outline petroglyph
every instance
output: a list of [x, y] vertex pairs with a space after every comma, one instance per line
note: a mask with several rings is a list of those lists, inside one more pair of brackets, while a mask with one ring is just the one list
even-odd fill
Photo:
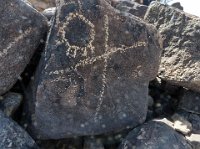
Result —
[[6, 48], [1, 51], [0, 52], [0, 57], [6, 56], [7, 55], [9, 50], [15, 46], [16, 46], [16, 45], [19, 41], [23, 39], [29, 35], [30, 35], [30, 34], [32, 30], [30, 27], [29, 29], [28, 29], [23, 33], [24, 32], [20, 33], [21, 34], [17, 37], [16, 37], [14, 41], [9, 44]]
[[[103, 60], [104, 63], [102, 73], [102, 84], [101, 89], [99, 93], [99, 99], [97, 103], [97, 108], [96, 106], [94, 121], [97, 122], [98, 120], [98, 114], [101, 108], [103, 101], [105, 91], [107, 82], [106, 83], [107, 68], [107, 64], [109, 59], [114, 53], [118, 52], [122, 53], [126, 51], [126, 50], [133, 49], [139, 47], [143, 47], [147, 46], [146, 42], [144, 41], [138, 41], [134, 43], [130, 46], [122, 45], [119, 47], [111, 47], [108, 45], [109, 37], [109, 19], [107, 15], [104, 16], [104, 23], [105, 41], [104, 45], [105, 51], [102, 55], [90, 57], [88, 53], [90, 50], [91, 54], [95, 55], [95, 48], [93, 44], [93, 42], [95, 39], [95, 35], [96, 35], [95, 31], [94, 27], [95, 28], [94, 24], [81, 14], [80, 15], [77, 11], [76, 13], [70, 13], [65, 19], [65, 21], [59, 29], [59, 33], [61, 36], [61, 42], [66, 44], [65, 45], [69, 48], [65, 51], [67, 56], [71, 56], [75, 58], [77, 54], [78, 51], [83, 56], [87, 58], [83, 60], [80, 60], [80, 62], [76, 64], [74, 68], [71, 68], [66, 70], [58, 70], [52, 71], [48, 74], [51, 75], [57, 75], [59, 77], [52, 81], [51, 82], [66, 80], [64, 77], [59, 76], [64, 74], [65, 72], [69, 72], [70, 69], [72, 69], [78, 72], [78, 68], [81, 67], [85, 67], [86, 65], [90, 65], [97, 61], [102, 60]], [[75, 45], [70, 44], [69, 39], [66, 38], [66, 30], [71, 22], [72, 22], [76, 19], [78, 19], [78, 21], [82, 21], [83, 22], [90, 27], [90, 31], [89, 35], [90, 39], [88, 44], [81, 47], [74, 44]], [[79, 2], [79, 6], [81, 6], [80, 0]]]
[[[71, 52], [72, 53], [72, 57], [74, 57], [75, 59], [78, 50], [80, 50], [82, 53], [82, 55], [87, 57], [88, 55], [88, 50], [90, 50], [92, 55], [93, 53], [94, 55], [94, 46], [92, 44], [94, 40], [95, 36], [94, 24], [92, 23], [86, 18], [82, 15], [77, 12], [75, 13], [70, 13], [69, 16], [66, 17], [66, 19], [65, 23], [63, 23], [62, 27], [59, 28], [59, 32], [61, 33], [62, 41], [63, 42], [65, 43], [68, 48], [66, 52], [66, 55], [69, 56]], [[80, 46], [70, 44], [68, 39], [66, 37], [66, 29], [70, 23], [74, 21], [75, 19], [79, 19], [78, 20], [83, 22], [90, 27], [90, 31], [89, 36], [90, 36], [89, 43], [86, 45], [82, 47]], [[77, 36], [79, 36], [78, 34]]]

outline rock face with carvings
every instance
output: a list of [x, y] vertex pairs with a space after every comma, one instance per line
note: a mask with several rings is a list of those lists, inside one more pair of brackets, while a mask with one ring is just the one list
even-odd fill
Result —
[[149, 7], [145, 16], [145, 20], [150, 23], [154, 24], [159, 30], [164, 41], [163, 42], [164, 51], [163, 51], [159, 75], [161, 78], [176, 85], [181, 86], [200, 92], [200, 48], [199, 50], [200, 44], [200, 19], [197, 17], [188, 14], [182, 11], [169, 6], [164, 5], [157, 2], [153, 2]]
[[9, 0], [3, 1], [0, 1], [0, 19], [1, 17], [0, 26], [0, 94], [2, 94], [9, 90], [17, 80], [20, 75], [26, 66], [38, 45], [39, 45], [40, 41], [44, 36], [47, 29], [47, 25], [45, 17], [41, 15], [28, 4], [20, 0], [12, 1], [14, 0]]
[[158, 69], [161, 50], [157, 31], [151, 26], [133, 16], [125, 14], [121, 14], [104, 0], [86, 0], [82, 1], [76, 0], [68, 1], [60, 0], [57, 4], [57, 12], [48, 39], [44, 56], [42, 59], [34, 80], [32, 94], [33, 100], [30, 104], [30, 114], [32, 114], [32, 125], [29, 127], [36, 137], [44, 139], [55, 139], [76, 136], [100, 134], [119, 130], [136, 126], [144, 121], [146, 117], [148, 102], [148, 82], [156, 76]]

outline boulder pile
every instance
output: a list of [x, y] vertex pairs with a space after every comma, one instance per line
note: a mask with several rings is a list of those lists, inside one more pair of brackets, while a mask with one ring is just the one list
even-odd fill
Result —
[[149, 6], [140, 5], [132, 0], [59, 0], [55, 1], [56, 6], [40, 12], [34, 8], [31, 3], [25, 0], [8, 0], [0, 2], [0, 70], [0, 140], [0, 149], [66, 149], [70, 148], [85, 149], [183, 149], [200, 149], [200, 143], [200, 44], [200, 18], [186, 13], [174, 6], [170, 6], [153, 1]]

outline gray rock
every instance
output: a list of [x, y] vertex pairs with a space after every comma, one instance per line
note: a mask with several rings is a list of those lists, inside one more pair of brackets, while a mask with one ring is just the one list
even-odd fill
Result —
[[17, 93], [10, 92], [8, 93], [3, 96], [3, 100], [0, 100], [0, 109], [8, 116], [13, 116], [13, 115], [20, 105], [22, 101], [23, 98], [21, 94]]
[[10, 0], [0, 0], [0, 19], [1, 17], [0, 26], [0, 94], [2, 94], [9, 90], [14, 84], [28, 63], [35, 50], [39, 45], [41, 40], [45, 34], [47, 29], [47, 23], [45, 17], [38, 12], [26, 3], [20, 0], [14, 0], [16, 1]]
[[8, 119], [2, 111], [0, 111], [0, 146], [1, 149], [38, 149], [38, 148], [34, 141], [28, 134], [28, 133], [19, 126], [13, 121], [9, 118]]
[[179, 107], [179, 108], [192, 113], [200, 114], [200, 94], [189, 90], [185, 90], [183, 93], [183, 95], [180, 100]]
[[103, 142], [102, 144], [101, 139], [91, 138], [93, 137], [88, 137], [84, 139], [84, 145], [83, 149], [104, 149]]
[[181, 10], [183, 10], [183, 5], [182, 7], [180, 2], [175, 2], [171, 4], [171, 6], [177, 8]]
[[188, 88], [200, 92], [200, 52], [199, 48], [200, 44], [200, 19], [197, 17], [188, 14], [184, 12], [169, 6], [164, 5], [156, 2], [153, 2], [149, 7], [145, 16], [145, 20], [150, 23], [154, 24], [160, 32], [163, 38], [163, 44], [164, 50], [162, 56], [161, 64], [159, 72], [159, 76], [163, 79], [174, 84]]
[[55, 14], [56, 12], [56, 7], [50, 7], [52, 8], [48, 8], [43, 11], [42, 14], [48, 18], [49, 21]]
[[61, 0], [57, 5], [58, 9], [49, 36], [44, 56], [42, 59], [33, 83], [32, 104], [30, 102], [30, 115], [32, 115], [32, 124], [31, 128], [36, 137], [44, 139], [53, 139], [64, 138], [73, 136], [94, 135], [121, 130], [132, 127], [144, 122], [146, 117], [148, 102], [148, 85], [149, 81], [156, 77], [159, 64], [161, 50], [159, 42], [159, 37], [154, 27], [131, 15], [122, 14], [103, 0], [94, 0], [90, 1], [86, 0], [77, 2], [75, 0], [68, 3]]
[[165, 149], [192, 149], [191, 145], [189, 145], [184, 137], [175, 131], [165, 122], [163, 122], [159, 120], [160, 121], [150, 121], [132, 130], [124, 140], [120, 146], [119, 149]]
[[142, 5], [136, 2], [129, 0], [110, 0], [113, 2], [111, 3], [113, 7], [114, 7], [122, 12], [130, 13], [131, 14], [135, 16], [139, 17], [143, 19], [148, 7], [144, 5]]
[[187, 140], [192, 144], [192, 148], [195, 149], [199, 149], [200, 147], [200, 134], [191, 134], [191, 135], [186, 137]]

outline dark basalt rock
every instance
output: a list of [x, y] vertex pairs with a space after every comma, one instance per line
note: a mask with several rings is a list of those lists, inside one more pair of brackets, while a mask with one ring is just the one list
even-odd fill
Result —
[[39, 45], [41, 40], [45, 34], [47, 29], [47, 23], [45, 17], [43, 16], [29, 5], [23, 1], [19, 0], [14, 0], [16, 1], [10, 0], [0, 0], [0, 19], [1, 17], [0, 26], [0, 94], [2, 94], [9, 90], [13, 86], [28, 63], [35, 50]]
[[8, 119], [2, 111], [0, 111], [0, 146], [1, 149], [38, 149], [38, 148], [34, 141], [28, 134], [28, 133], [19, 126], [13, 121], [9, 118]]
[[200, 20], [199, 18], [186, 13], [182, 11], [166, 5], [161, 4], [157, 2], [153, 2], [149, 7], [145, 16], [146, 21], [155, 25], [163, 38], [163, 44], [164, 50], [162, 55], [161, 64], [159, 72], [159, 76], [164, 80], [171, 83], [188, 88], [195, 91], [200, 92], [200, 51], [199, 46], [200, 48]]
[[139, 17], [143, 19], [148, 8], [147, 6], [139, 4], [139, 3], [134, 2], [130, 0], [110, 0], [112, 1], [111, 5], [112, 3], [112, 6], [119, 10], [123, 12], [129, 13], [135, 16]]
[[91, 0], [75, 1], [77, 0], [67, 1], [62, 0], [57, 3], [57, 12], [48, 39], [44, 56], [41, 61], [33, 83], [33, 90], [32, 94], [33, 100], [29, 107], [30, 113], [32, 116], [32, 124], [30, 128], [35, 136], [42, 139], [53, 139], [64, 138], [74, 136], [93, 135], [116, 131], [132, 127], [144, 122], [146, 117], [148, 102], [148, 85], [149, 81], [155, 78], [158, 69], [161, 49], [157, 32], [152, 26], [132, 16], [122, 14], [103, 0]]
[[8, 116], [13, 116], [15, 112], [19, 107], [23, 99], [22, 95], [18, 93], [10, 92], [4, 95], [2, 100], [0, 100], [0, 109]]
[[189, 112], [199, 114], [200, 116], [200, 94], [189, 90], [184, 90], [183, 94], [180, 100], [179, 107], [179, 108]]
[[131, 131], [128, 135], [124, 140], [118, 149], [162, 149], [160, 148], [165, 149], [192, 149], [191, 145], [188, 143], [184, 137], [175, 131], [167, 124], [161, 120], [157, 121], [150, 121], [141, 126], [138, 127]]

